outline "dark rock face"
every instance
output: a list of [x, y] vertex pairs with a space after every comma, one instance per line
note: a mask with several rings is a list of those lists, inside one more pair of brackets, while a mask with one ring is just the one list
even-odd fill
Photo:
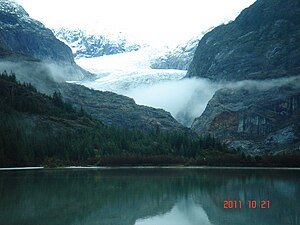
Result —
[[8, 0], [4, 0], [0, 2], [0, 46], [5, 50], [30, 56], [40, 60], [47, 60], [60, 61], [70, 63], [74, 62], [72, 54], [71, 49], [63, 43], [57, 39], [56, 39], [51, 30], [46, 28], [43, 24], [33, 19], [31, 19], [24, 9], [19, 5], [13, 1]]
[[199, 133], [211, 134], [227, 142], [233, 147], [238, 148], [250, 154], [260, 154], [273, 153], [288, 150], [299, 150], [300, 142], [300, 78], [297, 77], [281, 85], [268, 88], [262, 88], [265, 82], [271, 82], [269, 81], [255, 82], [254, 86], [246, 86], [239, 88], [222, 89], [216, 92], [214, 96], [210, 101], [206, 109], [202, 115], [193, 122], [192, 129]]
[[104, 92], [92, 90], [80, 85], [70, 84], [61, 84], [59, 88], [60, 91], [65, 100], [71, 103], [78, 108], [83, 107], [83, 109], [94, 117], [99, 119], [107, 125], [115, 125], [130, 128], [139, 128], [145, 130], [153, 130], [157, 129], [164, 130], [182, 130], [185, 128], [175, 120], [171, 115], [171, 114], [161, 109], [156, 109], [149, 107], [137, 105], [133, 99], [110, 92]]
[[289, 76], [299, 74], [300, 68], [300, 2], [293, 0], [258, 0], [252, 6], [246, 9], [239, 15], [235, 21], [228, 24], [217, 27], [203, 37], [199, 43], [187, 75], [189, 77], [203, 77], [218, 81], [223, 80], [229, 80], [234, 81], [248, 79], [263, 79]]
[[300, 151], [299, 99], [300, 95], [299, 77], [300, 73], [300, 2], [292, 0], [257, 0], [253, 5], [243, 11], [236, 20], [226, 25], [219, 26], [204, 36], [200, 41], [187, 75], [189, 77], [204, 77], [217, 82], [230, 81], [232, 86], [228, 85], [216, 92], [208, 104], [203, 114], [193, 122], [192, 128], [198, 133], [213, 135], [228, 143], [235, 148], [239, 148], [249, 154], [273, 154], [281, 152], [290, 152]]

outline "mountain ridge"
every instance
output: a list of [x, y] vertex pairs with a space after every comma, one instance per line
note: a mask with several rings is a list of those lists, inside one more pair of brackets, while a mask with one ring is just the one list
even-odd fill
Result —
[[[0, 21], [1, 25], [0, 34], [0, 45], [3, 49], [7, 49], [8, 51], [21, 53], [32, 57], [41, 60], [52, 60], [61, 61], [69, 63], [74, 63], [74, 58], [73, 60], [71, 49], [60, 41], [56, 39], [51, 30], [47, 28], [40, 22], [29, 17], [29, 15], [22, 6], [11, 0], [5, 0], [0, 2]], [[52, 48], [48, 48], [48, 44], [54, 47]], [[39, 48], [34, 48], [35, 44]], [[22, 32], [22, 35], [19, 33]]]
[[142, 47], [138, 44], [132, 43], [127, 40], [125, 36], [120, 33], [112, 35], [106, 34], [93, 34], [86, 31], [79, 29], [75, 29], [60, 28], [56, 29], [52, 29], [55, 36], [69, 46], [72, 50], [75, 59], [82, 58], [90, 58], [102, 56], [127, 52], [139, 50]]
[[299, 74], [300, 70], [300, 53], [298, 45], [300, 39], [299, 28], [300, 30], [299, 12], [299, 2], [291, 0], [285, 1], [277, 0], [273, 1], [267, 0], [257, 0], [253, 5], [242, 11], [235, 21], [228, 24], [217, 27], [205, 35], [200, 41], [195, 53], [194, 59], [190, 65], [188, 72], [187, 77], [202, 77], [217, 81], [223, 80], [232, 81], [250, 79], [265, 79], [276, 78]]
[[[300, 12], [300, 2], [291, 0], [257, 0], [253, 5], [242, 11], [235, 21], [218, 27], [209, 32], [200, 40], [186, 77], [194, 77], [207, 78], [214, 82], [225, 83], [231, 82], [233, 84], [219, 89], [209, 102], [203, 114], [194, 120], [192, 129], [200, 134], [209, 134], [219, 138], [231, 146], [251, 155], [279, 154], [286, 153], [299, 153], [300, 147], [300, 125], [298, 120], [300, 112], [299, 101], [300, 87], [296, 85], [299, 81], [300, 68], [300, 20], [298, 16]], [[283, 82], [283, 79], [291, 79], [287, 82]]]

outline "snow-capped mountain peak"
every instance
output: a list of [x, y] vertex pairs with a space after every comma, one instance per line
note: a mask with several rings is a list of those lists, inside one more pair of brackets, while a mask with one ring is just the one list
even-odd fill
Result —
[[175, 48], [171, 49], [163, 55], [160, 56], [156, 58], [153, 58], [151, 62], [151, 67], [155, 69], [172, 69], [187, 70], [192, 60], [197, 47], [199, 42], [204, 35], [205, 33], [209, 32], [209, 31], [214, 28], [211, 28], [207, 30], [194, 37], [189, 40], [178, 45]]
[[13, 0], [0, 0], [0, 27], [3, 29], [9, 28], [14, 29], [19, 29], [23, 26], [30, 27], [31, 31], [37, 32], [41, 29], [43, 29], [44, 34], [53, 36], [52, 32], [48, 29], [40, 22], [30, 17], [28, 13], [25, 10], [17, 1]]
[[120, 33], [105, 33], [99, 34], [99, 32], [88, 32], [83, 30], [77, 29], [72, 29], [61, 28], [55, 29], [53, 31], [56, 37], [71, 47], [73, 53], [75, 58], [90, 58], [121, 53], [135, 51], [141, 48], [140, 44], [133, 43], [127, 40], [125, 36]]
[[22, 17], [26, 16], [29, 17], [28, 13], [24, 10], [24, 8], [15, 1], [13, 0], [1, 0], [0, 3], [0, 10], [2, 11], [6, 11], [7, 13], [17, 15], [18, 17]]

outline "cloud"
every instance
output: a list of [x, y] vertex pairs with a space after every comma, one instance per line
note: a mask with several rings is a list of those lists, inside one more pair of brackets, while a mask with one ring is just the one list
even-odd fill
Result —
[[168, 81], [159, 83], [154, 85], [143, 87], [133, 89], [126, 93], [127, 96], [131, 97], [135, 100], [137, 104], [150, 106], [156, 108], [161, 108], [165, 110], [170, 112], [177, 120], [186, 125], [190, 126], [194, 119], [202, 114], [208, 102], [212, 97], [216, 90], [219, 88], [217, 84], [212, 83], [205, 79], [200, 79], [192, 78], [190, 79], [184, 79], [177, 81]]

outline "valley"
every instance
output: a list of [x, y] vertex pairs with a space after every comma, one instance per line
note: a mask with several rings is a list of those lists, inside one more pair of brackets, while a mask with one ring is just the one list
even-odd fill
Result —
[[[96, 74], [97, 78], [92, 81], [76, 81], [71, 83], [77, 83], [96, 90], [104, 91], [108, 91], [127, 96], [134, 99], [137, 104], [144, 105], [156, 108], [161, 108], [171, 113], [173, 117], [186, 126], [190, 126], [196, 116], [202, 113], [208, 101], [212, 96], [217, 86], [204, 79], [183, 79], [186, 74], [187, 70], [163, 69], [151, 69], [151, 62], [155, 56], [163, 54], [156, 49], [149, 47], [136, 51], [93, 58], [82, 58], [75, 60], [81, 67]], [[202, 98], [197, 103], [196, 98]]]
[[[249, 7], [243, 10], [235, 20], [207, 30], [176, 46], [156, 46], [131, 40], [119, 32], [113, 34], [99, 33], [91, 33], [78, 29], [50, 29], [38, 21], [31, 18], [21, 5], [12, 0], [1, 1], [1, 17], [0, 44], [0, 71], [11, 71], [19, 82], [29, 83], [35, 87], [39, 93], [51, 96], [55, 93], [59, 93], [63, 102], [83, 112], [107, 126], [115, 126], [124, 129], [139, 129], [145, 132], [188, 132], [192, 138], [213, 137], [233, 151], [251, 158], [256, 157], [297, 154], [299, 149], [299, 85], [299, 48], [296, 44], [299, 37], [299, 25], [295, 15], [280, 7], [284, 4], [280, 1], [273, 5], [269, 4], [269, 0], [259, 0]], [[299, 7], [295, 2], [289, 2], [284, 5], [293, 12]], [[270, 13], [273, 9], [283, 12], [279, 14]], [[266, 9], [269, 13], [263, 15], [260, 9]], [[262, 18], [259, 23], [254, 17]]]

